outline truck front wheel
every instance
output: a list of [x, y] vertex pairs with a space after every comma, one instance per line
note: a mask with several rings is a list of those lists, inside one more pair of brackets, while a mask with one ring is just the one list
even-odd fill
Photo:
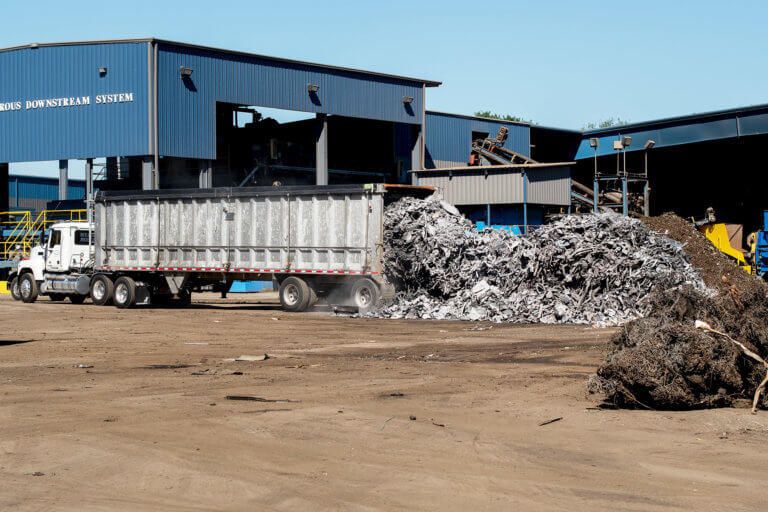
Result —
[[119, 308], [130, 308], [135, 304], [136, 296], [136, 286], [134, 280], [126, 275], [117, 279], [114, 286], [114, 292], [113, 301], [115, 306]]
[[311, 292], [307, 283], [302, 279], [295, 277], [288, 277], [280, 284], [279, 296], [282, 307], [287, 311], [298, 312], [306, 310], [311, 299]]
[[91, 284], [90, 295], [93, 303], [97, 305], [107, 305], [112, 299], [114, 291], [114, 285], [111, 279], [104, 275], [96, 275]]
[[38, 298], [38, 286], [32, 273], [24, 273], [19, 279], [19, 291], [21, 299], [24, 303], [32, 303]]
[[10, 282], [10, 292], [14, 300], [20, 301], [21, 297], [19, 289], [19, 279], [18, 277], [14, 277]]

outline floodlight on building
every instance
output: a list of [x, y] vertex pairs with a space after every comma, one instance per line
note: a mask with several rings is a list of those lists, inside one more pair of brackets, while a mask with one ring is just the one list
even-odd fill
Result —
[[192, 75], [194, 70], [192, 68], [181, 66], [180, 69], [180, 74], [182, 78], [188, 78]]
[[414, 100], [414, 98], [409, 96], [403, 96], [402, 100], [404, 104], [411, 104]]
[[651, 148], [654, 147], [655, 143], [655, 141], [653, 140], [649, 140], [645, 142], [644, 149], [646, 149], [646, 150]]
[[309, 83], [311, 84], [307, 84], [307, 90], [309, 94], [317, 93], [319, 89], [319, 85]]
[[625, 148], [630, 146], [632, 141], [632, 137], [628, 136], [624, 136], [621, 141], [622, 147]]
[[101, 76], [105, 76], [107, 73], [107, 68], [105, 67], [99, 67], [98, 69], [100, 77]]
[[599, 139], [595, 137], [593, 137], [589, 139], [589, 141], [590, 147], [595, 148], [599, 147]]

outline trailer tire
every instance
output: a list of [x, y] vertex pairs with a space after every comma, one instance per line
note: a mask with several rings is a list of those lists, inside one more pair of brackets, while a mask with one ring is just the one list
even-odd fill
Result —
[[308, 285], [303, 279], [291, 276], [281, 281], [279, 293], [280, 302], [284, 310], [294, 312], [304, 311], [308, 308], [312, 293]]
[[77, 294], [79, 295], [71, 295], [69, 296], [69, 300], [74, 304], [83, 304], [87, 297], [85, 295], [81, 295]]
[[53, 293], [48, 295], [49, 299], [52, 301], [62, 301], [66, 299], [68, 297], [64, 294], [58, 293]]
[[118, 278], [115, 282], [114, 287], [113, 302], [115, 306], [122, 309], [131, 307], [135, 304], [136, 296], [136, 286], [135, 282], [132, 278], [125, 276]]
[[379, 300], [380, 294], [378, 286], [371, 280], [367, 278], [362, 278], [354, 282], [351, 288], [350, 293], [353, 305], [357, 307], [360, 314], [368, 313], [376, 304]]
[[106, 305], [111, 303], [114, 292], [114, 284], [111, 279], [107, 276], [100, 274], [95, 276], [91, 283], [90, 296], [93, 303], [97, 305]]
[[21, 275], [19, 279], [19, 289], [21, 300], [25, 303], [31, 303], [35, 302], [38, 296], [38, 286], [33, 274], [29, 272]]
[[183, 289], [178, 292], [177, 296], [177, 300], [176, 304], [181, 307], [188, 307], [191, 303], [191, 293], [188, 289]]
[[9, 284], [10, 288], [10, 292], [13, 299], [17, 301], [21, 301], [21, 296], [19, 290], [19, 278], [16, 276], [12, 278]]

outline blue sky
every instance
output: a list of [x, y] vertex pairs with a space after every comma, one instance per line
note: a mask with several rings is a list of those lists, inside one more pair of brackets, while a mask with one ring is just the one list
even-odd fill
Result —
[[581, 129], [585, 123], [611, 117], [637, 121], [767, 102], [768, 56], [768, 1], [727, 2], [678, 0], [633, 2], [528, 1], [476, 2], [443, 0], [426, 2], [389, 0], [385, 2], [292, 1], [288, 2], [139, 0], [126, 2], [38, 0], [34, 2], [5, 0], [2, 7], [3, 29], [0, 33], [0, 47], [32, 42], [154, 36], [193, 43], [442, 81], [443, 86], [428, 91], [427, 108], [467, 114], [484, 109], [517, 115], [547, 126]]

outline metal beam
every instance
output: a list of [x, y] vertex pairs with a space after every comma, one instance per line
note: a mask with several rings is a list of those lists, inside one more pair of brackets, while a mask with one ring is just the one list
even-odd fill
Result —
[[328, 185], [328, 124], [326, 115], [317, 113], [316, 118], [316, 185]]
[[[411, 161], [411, 171], [423, 169], [423, 132], [420, 125], [414, 125], [412, 128], [412, 138]], [[418, 182], [418, 175], [415, 173], [411, 173], [411, 184], [415, 186]]]
[[59, 168], [58, 191], [58, 200], [68, 200], [68, 160], [59, 160]]
[[523, 191], [523, 212], [524, 230], [524, 234], [528, 234], [528, 208], [527, 210], [528, 202], [528, 180], [526, 172], [524, 168], [522, 171]]
[[593, 183], [593, 191], [594, 207], [593, 211], [595, 214], [598, 213], [599, 197], [599, 182], [596, 176]]
[[86, 197], [87, 219], [89, 226], [93, 223], [94, 194], [93, 191], [93, 159], [91, 158], [86, 160], [85, 170], [86, 188]]

